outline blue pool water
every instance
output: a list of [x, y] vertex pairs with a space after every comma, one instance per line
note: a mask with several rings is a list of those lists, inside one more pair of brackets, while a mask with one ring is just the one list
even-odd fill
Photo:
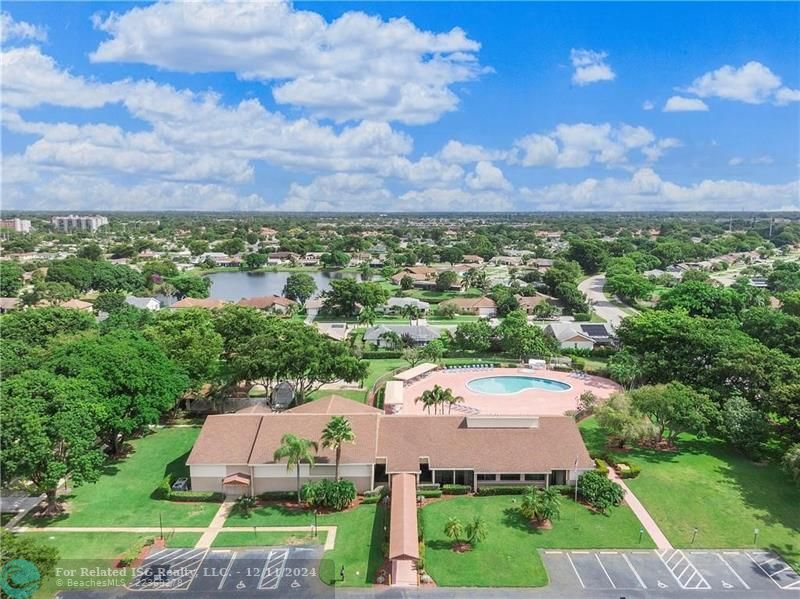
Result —
[[548, 379], [528, 376], [520, 376], [508, 375], [506, 376], [494, 376], [476, 379], [468, 382], [466, 386], [471, 391], [488, 394], [512, 394], [529, 389], [534, 389], [558, 392], [569, 390], [571, 386], [565, 383]]

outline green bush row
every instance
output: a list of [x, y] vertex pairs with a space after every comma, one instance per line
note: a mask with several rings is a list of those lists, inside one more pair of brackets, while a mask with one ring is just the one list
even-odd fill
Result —
[[595, 461], [596, 466], [595, 470], [599, 472], [604, 475], [608, 475], [609, 467], [605, 460], [598, 458]]
[[471, 485], [451, 484], [442, 485], [442, 491], [444, 495], [464, 495], [468, 494], [471, 490]]
[[377, 350], [373, 351], [369, 350], [367, 351], [363, 351], [361, 355], [362, 359], [398, 359], [402, 357], [402, 352], [396, 351], [379, 351]]
[[438, 490], [442, 487], [437, 483], [423, 483], [417, 485], [417, 489], [420, 490]]
[[346, 508], [355, 500], [357, 493], [356, 489], [352, 481], [344, 480], [335, 481], [327, 479], [323, 479], [318, 481], [310, 482], [304, 484], [301, 490], [301, 496], [306, 503], [315, 508], [328, 508], [336, 511], [340, 511]]
[[171, 491], [169, 498], [170, 501], [179, 502], [199, 502], [220, 503], [224, 501], [225, 495], [219, 492], [205, 491]]
[[521, 485], [511, 485], [507, 486], [480, 486], [476, 492], [476, 495], [481, 496], [514, 495], [521, 495], [525, 493], [528, 487]]
[[423, 490], [417, 489], [417, 497], [432, 498], [437, 498], [441, 497], [443, 493], [441, 489], [429, 490]]
[[268, 491], [270, 492], [265, 492], [258, 495], [258, 498], [268, 501], [290, 501], [295, 500], [297, 496], [296, 492], [292, 491]]
[[639, 466], [632, 464], [626, 463], [628, 470], [622, 470], [615, 468], [619, 477], [625, 479], [632, 478], [636, 478], [640, 474], [641, 470]]

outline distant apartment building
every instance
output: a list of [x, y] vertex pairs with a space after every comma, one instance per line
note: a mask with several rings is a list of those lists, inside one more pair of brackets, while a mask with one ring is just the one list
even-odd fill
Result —
[[31, 230], [31, 222], [32, 221], [18, 218], [0, 219], [0, 228], [20, 233], [29, 233]]
[[55, 216], [51, 217], [51, 224], [55, 230], [61, 232], [84, 231], [96, 232], [101, 227], [107, 225], [109, 221], [107, 217], [98, 215], [87, 216], [70, 215], [66, 216]]

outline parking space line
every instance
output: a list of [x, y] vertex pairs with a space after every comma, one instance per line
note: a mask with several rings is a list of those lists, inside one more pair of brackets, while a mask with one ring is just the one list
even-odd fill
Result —
[[600, 558], [598, 554], [594, 554], [601, 568], [607, 577], [613, 588], [617, 588], [615, 584], [608, 573]]
[[773, 561], [783, 560], [780, 556], [771, 559], [760, 563], [753, 557], [752, 553], [756, 553], [762, 555], [775, 555], [769, 552], [746, 552], [746, 553], [753, 563], [757, 565], [770, 579], [779, 588], [783, 590], [789, 590], [800, 584], [800, 580], [795, 581], [783, 586], [773, 577], [787, 570], [794, 572], [793, 568], [784, 562], [785, 567], [771, 574], [762, 566]]
[[717, 553], [717, 557], [718, 557], [745, 588], [749, 590], [750, 586], [746, 583], [736, 571], [724, 558], [721, 554]]
[[569, 551], [566, 555], [572, 567], [579, 582], [584, 589], [586, 588], [581, 578], [575, 565], [570, 556]]
[[237, 552], [233, 552], [233, 553], [227, 567], [226, 566], [225, 572], [221, 581], [218, 587], [218, 590], [221, 590], [231, 570], [231, 567], [236, 557]]
[[792, 583], [784, 587], [781, 587], [785, 590], [790, 589], [792, 589], [797, 586], [799, 589], [800, 587], [800, 580], [797, 581]]
[[625, 553], [622, 553], [622, 557], [629, 567], [633, 573], [640, 585], [645, 589], [647, 589], [646, 585], [634, 567]]
[[[257, 587], [259, 590], [274, 589], [278, 587], [283, 576], [283, 572], [290, 553], [290, 549], [276, 549], [270, 551], [264, 565], [264, 571]], [[270, 578], [269, 582], [265, 583], [263, 581], [266, 574], [268, 574]], [[281, 563], [277, 567], [269, 565], [276, 561]]]

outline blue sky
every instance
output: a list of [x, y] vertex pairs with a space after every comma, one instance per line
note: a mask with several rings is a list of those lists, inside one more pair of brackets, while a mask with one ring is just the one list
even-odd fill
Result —
[[796, 3], [337, 3], [158, 4], [5, 2], [3, 9], [2, 193], [6, 209], [170, 209], [334, 211], [551, 210], [800, 210], [800, 6]]

